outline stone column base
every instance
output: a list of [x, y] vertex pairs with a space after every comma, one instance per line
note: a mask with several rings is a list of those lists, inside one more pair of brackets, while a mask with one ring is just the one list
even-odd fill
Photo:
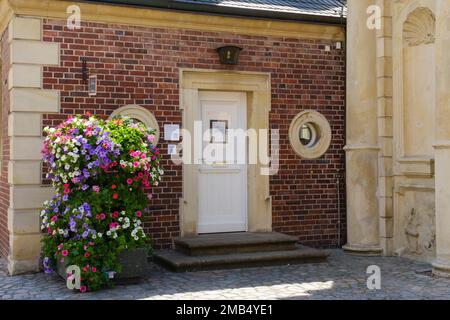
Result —
[[435, 275], [439, 277], [448, 278], [450, 278], [450, 261], [446, 259], [441, 259], [437, 258], [432, 264], [433, 269], [432, 270], [433, 275]]
[[343, 248], [344, 252], [348, 254], [363, 256], [379, 256], [383, 253], [383, 249], [378, 245], [364, 245], [346, 244]]
[[9, 275], [13, 276], [15, 275], [27, 273], [32, 273], [39, 272], [39, 259], [25, 260], [16, 260], [12, 259], [9, 255], [8, 260], [8, 271]]

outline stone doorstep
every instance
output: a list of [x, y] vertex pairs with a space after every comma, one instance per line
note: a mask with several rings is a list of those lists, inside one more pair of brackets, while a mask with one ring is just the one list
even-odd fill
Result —
[[251, 267], [258, 267], [280, 265], [311, 263], [319, 263], [326, 262], [329, 254], [326, 250], [319, 250], [301, 246], [297, 246], [295, 250], [273, 251], [242, 253], [219, 255], [193, 256], [189, 256], [177, 251], [171, 250], [167, 250], [159, 251], [154, 253], [154, 261], [172, 271], [179, 272], [209, 270], [232, 269], [237, 269]]
[[215, 255], [271, 251], [281, 251], [296, 250], [295, 246], [297, 241], [296, 237], [275, 232], [261, 233], [244, 232], [242, 233], [233, 233], [211, 234], [200, 235], [195, 237], [179, 237], [174, 240], [176, 249], [190, 256]]

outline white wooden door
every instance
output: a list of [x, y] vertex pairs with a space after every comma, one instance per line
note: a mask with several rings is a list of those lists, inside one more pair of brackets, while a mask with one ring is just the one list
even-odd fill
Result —
[[[214, 92], [207, 91], [199, 93], [200, 112], [202, 119], [202, 129], [204, 134], [202, 138], [203, 153], [202, 160], [199, 166], [198, 179], [199, 214], [198, 221], [198, 233], [211, 233], [247, 231], [247, 168], [246, 164], [247, 146], [245, 135], [247, 121], [246, 110], [246, 94], [241, 92]], [[237, 129], [239, 134], [237, 138], [231, 136]]]

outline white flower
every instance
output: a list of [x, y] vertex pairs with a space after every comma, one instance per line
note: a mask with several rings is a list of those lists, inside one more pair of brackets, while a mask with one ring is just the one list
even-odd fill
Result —
[[97, 236], [100, 238], [102, 238], [103, 234], [102, 236], [102, 233], [97, 233]]
[[97, 238], [96, 234], [93, 234], [92, 237], [92, 239], [96, 239]]
[[107, 236], [111, 236], [111, 231], [107, 231], [106, 235], [107, 233]]

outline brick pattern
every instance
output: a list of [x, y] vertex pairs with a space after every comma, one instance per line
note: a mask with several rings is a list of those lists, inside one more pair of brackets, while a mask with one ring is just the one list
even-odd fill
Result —
[[[270, 115], [271, 129], [281, 129], [280, 173], [270, 179], [270, 187], [273, 198], [273, 225], [275, 230], [298, 236], [302, 244], [318, 247], [336, 247], [339, 232], [338, 227], [337, 174], [344, 171], [344, 152], [345, 120], [344, 89], [345, 77], [344, 52], [332, 49], [329, 53], [325, 52], [324, 45], [335, 45], [330, 41], [297, 39], [239, 35], [189, 30], [136, 27], [95, 23], [82, 23], [82, 30], [70, 31], [65, 26], [65, 21], [44, 18], [44, 41], [61, 43], [61, 67], [44, 67], [44, 88], [61, 90], [61, 114], [44, 114], [44, 125], [56, 125], [70, 114], [90, 113], [109, 115], [114, 109], [127, 104], [138, 104], [153, 112], [163, 130], [163, 124], [176, 123], [181, 125], [182, 117], [179, 107], [179, 68], [219, 69], [270, 72], [272, 76], [272, 111]], [[155, 197], [149, 204], [150, 213], [144, 225], [147, 233], [152, 237], [157, 248], [171, 247], [173, 237], [179, 235], [179, 200], [182, 196], [182, 177], [181, 166], [173, 165], [165, 155], [163, 163], [165, 173], [161, 185], [154, 189]], [[299, 112], [306, 109], [313, 109], [322, 112], [332, 124], [333, 140], [329, 152], [320, 159], [312, 161], [301, 160], [291, 148], [288, 139], [288, 128], [293, 117]], [[234, 44], [244, 48], [238, 66], [220, 66], [215, 48], [226, 44]], [[80, 57], [88, 57], [89, 73], [98, 75], [98, 96], [89, 98], [86, 86], [82, 82]], [[345, 234], [345, 198], [343, 185], [341, 185], [341, 235]], [[160, 148], [163, 154], [167, 154], [167, 144], [161, 139]]]
[[8, 218], [9, 196], [8, 172], [9, 150], [8, 125], [9, 101], [8, 86], [7, 81], [9, 69], [9, 56], [8, 33], [7, 29], [1, 37], [2, 47], [0, 58], [2, 65], [0, 76], [1, 82], [1, 101], [0, 106], [1, 118], [0, 116], [1, 144], [0, 151], [2, 154], [0, 173], [0, 256], [5, 258], [8, 254], [9, 248]]

